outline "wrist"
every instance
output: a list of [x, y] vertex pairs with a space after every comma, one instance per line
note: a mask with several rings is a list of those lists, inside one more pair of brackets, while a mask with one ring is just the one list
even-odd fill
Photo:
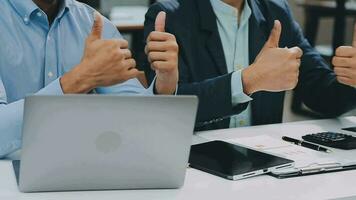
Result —
[[251, 95], [256, 92], [260, 91], [259, 87], [258, 86], [258, 77], [254, 69], [253, 65], [252, 65], [247, 68], [243, 70], [242, 71], [242, 78], [241, 76], [244, 92], [246, 94]]
[[156, 80], [155, 87], [155, 93], [159, 95], [172, 95], [174, 94], [176, 90], [177, 84], [172, 84], [161, 86], [164, 84], [161, 84], [157, 81]]
[[75, 67], [69, 72], [63, 75], [60, 80], [60, 83], [64, 94], [85, 94], [89, 92], [95, 88], [96, 87], [94, 83], [89, 76], [86, 76], [82, 71], [82, 67], [79, 67], [83, 64], [79, 64], [79, 65]]
[[177, 88], [178, 78], [171, 78], [174, 76], [169, 76], [168, 77], [166, 73], [164, 77], [163, 74], [159, 73], [157, 73], [157, 75], [155, 85], [155, 92], [160, 95], [171, 95], [175, 93]]

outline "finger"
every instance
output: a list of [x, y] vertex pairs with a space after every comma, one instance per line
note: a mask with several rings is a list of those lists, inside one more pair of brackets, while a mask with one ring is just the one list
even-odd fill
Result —
[[165, 52], [150, 52], [148, 56], [149, 57], [149, 61], [151, 62], [160, 61], [168, 61], [169, 59], [169, 54], [168, 54]]
[[163, 73], [167, 72], [171, 72], [173, 68], [174, 69], [175, 69], [174, 64], [171, 63], [173, 62], [161, 61], [154, 61], [156, 62], [152, 62], [151, 67], [151, 68], [157, 72]]
[[279, 44], [282, 30], [282, 26], [279, 20], [275, 20], [274, 22], [274, 26], [270, 34], [269, 38], [266, 43], [265, 46], [271, 48], [275, 48], [279, 47]]
[[338, 57], [337, 56], [333, 57], [332, 62], [333, 66], [338, 67], [349, 67], [351, 64], [351, 58], [342, 57]]
[[151, 63], [151, 68], [156, 71], [156, 70], [160, 70], [160, 71], [165, 68], [163, 67], [168, 64], [166, 63], [168, 62], [162, 61], [156, 61]]
[[157, 15], [155, 22], [155, 31], [161, 32], [165, 32], [166, 15], [166, 13], [162, 11]]
[[103, 19], [101, 14], [97, 12], [95, 12], [94, 17], [95, 17], [94, 22], [92, 27], [92, 31], [90, 35], [89, 36], [91, 40], [98, 40], [102, 38], [103, 24]]
[[340, 46], [342, 47], [338, 47], [336, 50], [335, 55], [339, 57], [352, 57], [356, 56], [356, 48], [355, 48], [348, 46]]
[[146, 42], [148, 43], [152, 41], [161, 41], [176, 40], [175, 36], [172, 34], [164, 32], [160, 32], [154, 31], [153, 33], [152, 31], [148, 37]]
[[334, 70], [334, 71], [337, 76], [341, 76], [349, 78], [351, 78], [350, 71], [348, 68], [339, 67], [335, 67]]
[[147, 55], [147, 53], [152, 51], [163, 52], [169, 50], [170, 44], [166, 42], [153, 41], [149, 42], [146, 46], [146, 50], [145, 48], [146, 53]]
[[352, 46], [355, 47], [356, 47], [356, 22], [354, 25], [353, 41]]
[[301, 59], [296, 59], [295, 62], [296, 71], [299, 73], [299, 69], [301, 64]]
[[300, 59], [303, 55], [303, 51], [298, 47], [294, 47], [288, 50], [296, 57], [294, 58]]
[[353, 86], [354, 86], [354, 84], [351, 78], [346, 77], [342, 76], [337, 76], [337, 78], [338, 82], [339, 82], [346, 85]]
[[136, 67], [136, 61], [132, 58], [128, 59], [127, 58], [124, 62], [124, 66], [129, 70], [137, 68]]
[[128, 41], [127, 41], [123, 39], [118, 39], [117, 41], [121, 49], [125, 49], [129, 48], [129, 44]]
[[129, 70], [126, 72], [126, 74], [129, 80], [130, 79], [136, 78], [141, 74], [143, 73], [135, 68], [133, 68]]
[[125, 59], [131, 59], [132, 58], [132, 54], [130, 50], [128, 49], [122, 49], [120, 50], [123, 55]]

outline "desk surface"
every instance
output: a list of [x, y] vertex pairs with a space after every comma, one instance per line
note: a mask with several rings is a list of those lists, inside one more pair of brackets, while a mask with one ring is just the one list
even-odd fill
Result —
[[[139, 199], [151, 200], [162, 199], [186, 200], [193, 199], [211, 200], [222, 199], [270, 199], [279, 200], [296, 199], [300, 200], [305, 199], [329, 199], [356, 196], [355, 182], [356, 178], [356, 170], [336, 173], [310, 176], [287, 179], [277, 179], [267, 175], [239, 181], [230, 181], [204, 173], [194, 169], [188, 169], [185, 184], [183, 188], [178, 190], [152, 190], [130, 191], [114, 191], [80, 192], [46, 193], [27, 194], [23, 194], [18, 191], [15, 178], [10, 161], [0, 161], [0, 199], [46, 200], [65, 200], [92, 199], [109, 200], [126, 199], [124, 200]], [[231, 138], [261, 135], [268, 135], [279, 138], [283, 135], [287, 135], [299, 137], [305, 134], [320, 131], [340, 131], [340, 127], [356, 126], [356, 117], [349, 117], [340, 119], [301, 122], [245, 128], [203, 132], [194, 138], [195, 143], [201, 142], [206, 140], [206, 138], [212, 139], [217, 138], [227, 139]]]

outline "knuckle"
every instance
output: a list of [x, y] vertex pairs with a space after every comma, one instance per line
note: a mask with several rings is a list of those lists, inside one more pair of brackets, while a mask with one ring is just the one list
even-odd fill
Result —
[[168, 55], [169, 60], [175, 60], [177, 58], [177, 54], [174, 52], [170, 52]]
[[337, 61], [337, 57], [333, 57], [332, 59], [332, 63], [334, 66], [338, 64]]
[[154, 52], [149, 52], [148, 55], [149, 58], [152, 59], [153, 59], [154, 55]]
[[178, 43], [174, 41], [173, 43], [172, 41], [171, 48], [176, 52], [180, 51], [179, 50], [179, 46]]
[[342, 50], [341, 48], [343, 47], [338, 47], [335, 52], [336, 55], [340, 55]]
[[113, 51], [111, 55], [112, 59], [115, 60], [120, 60], [121, 58], [121, 53], [120, 55], [119, 51]]
[[160, 69], [162, 67], [160, 62], [154, 61], [156, 62], [153, 62], [152, 66], [153, 65], [155, 69]]
[[352, 67], [356, 66], [356, 59], [354, 58], [350, 59], [348, 61], [348, 66], [352, 66]]
[[176, 39], [175, 35], [168, 33], [167, 32], [167, 36], [169, 40], [176, 40]]

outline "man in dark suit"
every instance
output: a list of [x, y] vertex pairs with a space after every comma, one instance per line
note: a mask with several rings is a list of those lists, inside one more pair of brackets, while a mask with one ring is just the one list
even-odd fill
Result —
[[[178, 94], [197, 95], [200, 100], [196, 129], [203, 130], [276, 123], [282, 122], [283, 106], [285, 91], [295, 88], [300, 91], [305, 104], [315, 111], [329, 117], [334, 117], [356, 107], [356, 88], [339, 81], [336, 75], [316, 50], [312, 48], [303, 35], [299, 25], [295, 22], [288, 4], [286, 0], [172, 0], [164, 2], [157, 3], [150, 8], [146, 16], [145, 27], [145, 34], [146, 38], [154, 30], [156, 17], [161, 11], [167, 12], [166, 31], [175, 35], [180, 47], [179, 65], [180, 79]], [[145, 67], [146, 75], [151, 82], [155, 74], [150, 68], [163, 61], [155, 59], [149, 50], [154, 49], [154, 43], [145, 47], [150, 62]]]

